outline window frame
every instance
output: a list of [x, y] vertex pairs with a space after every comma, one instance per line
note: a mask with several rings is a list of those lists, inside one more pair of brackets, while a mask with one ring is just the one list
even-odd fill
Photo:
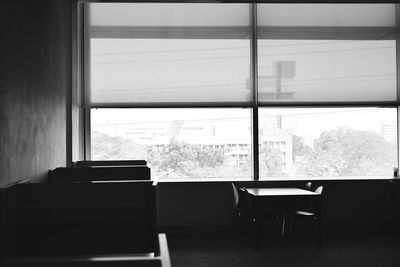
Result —
[[[259, 108], [264, 107], [299, 108], [304, 107], [312, 108], [317, 107], [388, 107], [397, 109], [397, 163], [399, 167], [400, 149], [399, 139], [400, 93], [400, 5], [388, 0], [380, 1], [373, 0], [363, 1], [306, 1], [294, 0], [261, 2], [255, 1], [226, 1], [218, 2], [223, 4], [244, 3], [249, 5], [250, 76], [250, 88], [251, 100], [247, 102], [221, 102], [171, 103], [90, 103], [90, 25], [89, 1], [83, 0], [76, 0], [77, 24], [75, 30], [77, 46], [77, 52], [73, 56], [73, 67], [79, 69], [80, 76], [76, 74], [79, 80], [72, 90], [78, 92], [79, 103], [78, 107], [79, 115], [78, 122], [81, 126], [77, 137], [71, 137], [79, 140], [79, 145], [72, 148], [72, 150], [78, 150], [78, 159], [91, 160], [91, 109], [104, 108], [222, 108], [251, 108], [252, 149], [252, 168], [254, 181], [259, 181]], [[289, 35], [293, 36], [293, 27], [284, 27], [280, 29], [276, 27], [257, 26], [257, 4], [272, 4], [274, 3], [284, 4], [301, 3], [323, 3], [346, 4], [350, 3], [363, 4], [393, 4], [396, 8], [396, 25], [388, 27], [363, 27], [362, 32], [359, 27], [345, 27], [339, 30], [343, 36], [353, 36], [354, 40], [369, 40], [374, 36], [391, 33], [395, 35], [396, 45], [396, 99], [392, 101], [360, 101], [338, 102], [333, 101], [315, 102], [294, 102], [258, 101], [258, 51], [257, 40], [266, 38], [260, 36], [259, 27], [267, 28], [272, 33], [267, 39], [285, 39]], [[116, 35], [110, 30], [119, 28], [114, 26], [95, 26], [95, 36], [113, 38], [129, 38], [133, 31], [120, 29]], [[324, 29], [333, 27], [314, 27], [304, 26], [299, 37], [314, 38], [321, 37]], [[160, 1], [144, 0], [142, 1], [123, 1], [130, 3], [155, 3]], [[168, 1], [164, 3], [193, 3], [190, 1]], [[289, 180], [288, 176], [273, 180]], [[322, 177], [314, 177], [311, 179], [325, 179]], [[105, 2], [113, 3], [118, 2], [110, 0]], [[70, 123], [74, 125], [74, 117]], [[342, 177], [333, 177], [334, 180]], [[75, 161], [73, 156], [70, 161]], [[217, 177], [212, 179], [219, 180]]]

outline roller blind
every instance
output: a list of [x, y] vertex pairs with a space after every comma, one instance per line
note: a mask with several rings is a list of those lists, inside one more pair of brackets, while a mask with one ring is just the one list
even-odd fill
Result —
[[91, 6], [91, 25], [102, 26], [195, 26], [248, 26], [249, 22], [249, 9], [248, 5], [242, 4], [200, 4], [170, 3], [168, 4], [156, 3], [94, 3]]
[[311, 103], [338, 102], [342, 103], [351, 102], [396, 101], [396, 48], [395, 5], [389, 4], [258, 4], [258, 87], [258, 94], [260, 103], [278, 102], [298, 102]]
[[341, 27], [384, 27], [396, 25], [395, 10], [395, 4], [258, 4], [258, 26], [294, 26]]
[[98, 4], [90, 4], [90, 72], [91, 70], [89, 104], [114, 103], [150, 104], [221, 103], [248, 103], [252, 97], [249, 86], [250, 68], [249, 12], [250, 8], [247, 4]]

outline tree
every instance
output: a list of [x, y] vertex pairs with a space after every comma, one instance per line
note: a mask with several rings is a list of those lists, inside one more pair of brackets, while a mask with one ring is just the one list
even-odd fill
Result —
[[282, 156], [282, 152], [280, 150], [276, 149], [269, 145], [266, 145], [260, 149], [260, 154], [259, 158], [260, 164], [260, 176], [264, 177], [277, 176], [282, 176], [284, 173], [284, 161]]
[[148, 153], [148, 161], [152, 168], [152, 174], [158, 177], [169, 178], [193, 178], [197, 177], [201, 178], [214, 177], [219, 177], [227, 160], [226, 150], [221, 148], [220, 149], [204, 148], [200, 145], [194, 145], [172, 139], [168, 145], [156, 148], [154, 147], [149, 148]]
[[312, 148], [306, 145], [304, 142], [302, 137], [296, 135], [292, 135], [292, 147], [293, 151], [292, 156], [293, 154], [293, 160], [297, 159], [295, 158], [301, 156], [306, 156], [312, 153]]
[[131, 141], [121, 137], [115, 136], [111, 136], [101, 133], [97, 132], [93, 132], [91, 142], [92, 158], [98, 160], [105, 160], [128, 159], [143, 159], [145, 156], [145, 150], [144, 146], [135, 143]]
[[393, 164], [396, 162], [396, 146], [388, 142], [380, 136], [373, 132], [369, 131], [362, 131], [356, 130], [346, 127], [340, 127], [333, 130], [322, 132], [319, 138], [314, 141], [314, 150], [307, 158], [304, 168], [306, 175], [317, 176], [349, 176], [372, 175], [379, 175], [391, 173]]
[[167, 145], [162, 147], [146, 146], [137, 144], [124, 138], [115, 136], [111, 136], [97, 132], [92, 133], [92, 158], [99, 160], [132, 159], [146, 159], [151, 167], [151, 172], [153, 177], [171, 178], [213, 178], [228, 177], [232, 178], [239, 177], [248, 177], [251, 175], [250, 170], [251, 165], [237, 166], [235, 161], [227, 154], [227, 150], [223, 148], [215, 149], [173, 140]]

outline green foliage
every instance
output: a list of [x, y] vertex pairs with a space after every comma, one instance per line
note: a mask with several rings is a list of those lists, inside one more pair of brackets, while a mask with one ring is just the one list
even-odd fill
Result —
[[[356, 130], [346, 127], [340, 127], [329, 131], [325, 131], [315, 140], [313, 149], [305, 145], [301, 137], [293, 135], [293, 169], [289, 166], [285, 172], [284, 161], [281, 150], [268, 146], [260, 148], [260, 177], [293, 176], [353, 176], [390, 175], [396, 162], [396, 144], [390, 142], [373, 132]], [[94, 159], [102, 160], [123, 159], [146, 159], [152, 170], [152, 176], [156, 178], [247, 178], [252, 176], [251, 157], [247, 158], [244, 166], [238, 166], [236, 161], [229, 154], [229, 150], [221, 148], [212, 148], [189, 144], [172, 139], [169, 144], [158, 148], [154, 147], [139, 145], [121, 137], [112, 137], [95, 131], [92, 135], [92, 154]]]
[[260, 154], [259, 158], [260, 164], [260, 176], [265, 177], [269, 177], [280, 176], [284, 175], [284, 161], [280, 150], [276, 149], [269, 145], [268, 145], [260, 149]]
[[[148, 161], [152, 168], [152, 173], [155, 177], [164, 178], [209, 178], [232, 177], [237, 177], [241, 172], [247, 172], [242, 168], [239, 172], [236, 167], [231, 165], [232, 163], [226, 154], [226, 149], [204, 148], [200, 145], [194, 145], [174, 140], [172, 140], [168, 145], [157, 148], [149, 148], [148, 155]], [[249, 173], [247, 175], [242, 177], [248, 177]]]
[[360, 131], [345, 127], [340, 127], [330, 131], [324, 131], [319, 138], [315, 140], [314, 151], [308, 155], [304, 169], [306, 175], [315, 176], [348, 176], [375, 175], [390, 174], [392, 170], [392, 166], [396, 161], [396, 146], [388, 142], [380, 136], [373, 132], [367, 131]]
[[143, 159], [145, 156], [145, 147], [141, 145], [136, 144], [128, 140], [121, 137], [114, 137], [104, 134], [97, 132], [93, 132], [91, 142], [92, 158], [98, 160], [106, 160], [129, 159]]
[[311, 148], [305, 144], [302, 138], [296, 135], [293, 135], [292, 138], [292, 145], [293, 151], [292, 156], [293, 154], [293, 159], [294, 161], [296, 157], [308, 155], [311, 153], [312, 153], [312, 148]]

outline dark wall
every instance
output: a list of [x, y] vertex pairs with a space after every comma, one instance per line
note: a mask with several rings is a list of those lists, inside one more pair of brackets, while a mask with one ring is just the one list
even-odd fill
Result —
[[41, 180], [49, 169], [66, 164], [66, 95], [70, 85], [70, 2], [66, 0], [25, 0], [21, 1], [7, 1], [1, 4], [1, 11], [0, 21], [2, 26], [0, 48], [0, 186], [23, 179]]

